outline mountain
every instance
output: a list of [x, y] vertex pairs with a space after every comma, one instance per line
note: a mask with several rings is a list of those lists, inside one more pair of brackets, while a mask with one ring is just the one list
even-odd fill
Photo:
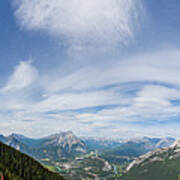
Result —
[[47, 146], [61, 147], [61, 148], [66, 150], [69, 153], [78, 152], [76, 153], [81, 152], [86, 152], [86, 147], [83, 141], [75, 136], [71, 131], [67, 131], [69, 132], [60, 132], [62, 133], [52, 135], [46, 138], [44, 138], [44, 145]]
[[39, 163], [33, 159], [26, 155], [2, 143], [0, 143], [0, 174], [3, 175], [4, 179], [7, 180], [52, 180], [50, 179], [57, 180], [64, 180], [64, 178], [57, 174], [50, 171], [46, 169]]
[[39, 139], [34, 139], [26, 137], [22, 135], [14, 134], [12, 134], [6, 137], [1, 135], [0, 137], [0, 141], [12, 147], [37, 159], [48, 158], [52, 160], [56, 159], [56, 160], [70, 156], [73, 156], [77, 154], [84, 153], [86, 152], [86, 146], [82, 140], [78, 138], [70, 131], [66, 132], [61, 132], [57, 134], [51, 135], [47, 137]]
[[0, 136], [0, 141], [36, 159], [40, 162], [46, 167], [52, 170], [61, 174], [68, 179], [76, 179], [102, 177], [110, 178], [112, 176], [121, 174], [127, 164], [131, 162], [136, 158], [141, 155], [153, 150], [157, 148], [166, 147], [173, 143], [176, 140], [172, 138], [151, 138], [147, 137], [132, 139], [125, 141], [121, 139], [99, 138], [100, 137], [92, 138], [79, 138], [73, 134], [70, 130], [66, 132], [62, 132], [38, 139], [29, 138], [22, 135], [16, 134], [12, 134], [8, 136]]
[[27, 146], [32, 147], [37, 147], [40, 143], [41, 142], [43, 141], [40, 139], [35, 139], [27, 137], [23, 135], [13, 133], [13, 134], [10, 135], [6, 137], [6, 140], [9, 140], [11, 142], [14, 140], [19, 142]]
[[87, 146], [89, 150], [99, 150], [110, 149], [118, 147], [122, 145], [123, 144], [121, 140], [116, 140], [103, 138], [89, 137], [87, 138], [83, 138], [83, 140]]
[[180, 179], [180, 140], [179, 140], [174, 143], [174, 144], [167, 148], [158, 149], [141, 156], [135, 160], [127, 167], [126, 172], [122, 178], [124, 180], [150, 180], [154, 179], [159, 180], [176, 180]]
[[175, 142], [175, 139], [170, 137], [166, 137], [168, 138], [164, 138], [159, 141], [156, 145], [155, 147], [158, 148], [162, 148], [167, 147], [171, 145]]
[[136, 144], [140, 146], [143, 145], [145, 149], [149, 150], [147, 151], [159, 148], [162, 148], [167, 147], [174, 143], [175, 139], [171, 137], [161, 138], [156, 138], [142, 137], [144, 138], [131, 139], [125, 143], [125, 145], [130, 144]]
[[70, 131], [66, 132], [60, 132], [62, 133], [52, 135], [41, 139], [41, 140], [37, 148], [34, 148], [34, 152], [33, 155], [39, 159], [46, 158], [50, 159], [51, 160], [56, 160], [69, 157], [73, 157], [79, 154], [87, 152], [86, 151], [86, 146], [82, 140], [78, 138]]
[[51, 160], [56, 160], [64, 158], [77, 156], [78, 154], [82, 154], [88, 151], [94, 151], [98, 150], [100, 154], [102, 153], [111, 158], [109, 155], [134, 157], [137, 157], [148, 152], [153, 150], [157, 148], [167, 147], [176, 140], [173, 138], [163, 138], [165, 139], [157, 138], [152, 138], [146, 137], [135, 139], [131, 139], [124, 143], [122, 140], [115, 140], [104, 138], [85, 138], [81, 139], [75, 136], [70, 130], [66, 132], [62, 132], [42, 138], [38, 139], [34, 139], [26, 137], [22, 135], [16, 134], [12, 134], [6, 137], [1, 135], [0, 137], [0, 141], [12, 147], [37, 159], [43, 159], [47, 158]]
[[4, 139], [4, 143], [5, 143], [10, 146], [16, 149], [16, 150], [20, 150], [24, 149], [23, 145], [24, 146], [26, 145], [24, 144], [20, 141], [20, 139], [15, 136], [13, 135], [15, 134], [13, 134], [5, 138]]
[[170, 137], [164, 138], [154, 138], [144, 137], [142, 138], [138, 138], [126, 140], [117, 140], [102, 138], [83, 138], [83, 139], [89, 150], [111, 150], [115, 153], [123, 155], [127, 155], [138, 156], [152, 150], [159, 148], [167, 147], [171, 145], [175, 140], [175, 139]]
[[137, 139], [132, 139], [124, 143], [122, 143], [122, 145], [116, 148], [112, 149], [111, 150], [106, 152], [106, 153], [123, 156], [133, 157], [137, 157], [155, 149], [160, 148], [167, 147], [171, 145], [175, 140], [174, 138], [162, 138], [164, 139], [158, 138], [154, 138], [145, 137]]
[[0, 142], [6, 143], [4, 142], [6, 142], [6, 138], [2, 135], [0, 135]]

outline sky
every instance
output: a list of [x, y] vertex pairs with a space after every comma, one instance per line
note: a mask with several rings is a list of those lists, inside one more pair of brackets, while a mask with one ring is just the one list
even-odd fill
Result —
[[126, 138], [146, 136], [155, 137], [165, 137], [169, 136], [180, 138], [180, 19], [180, 0], [88, 0], [38, 0], [6, 0], [0, 2], [0, 134], [7, 135], [11, 133], [17, 133], [36, 138], [63, 131], [72, 130], [77, 136], [90, 136], [114, 138]]

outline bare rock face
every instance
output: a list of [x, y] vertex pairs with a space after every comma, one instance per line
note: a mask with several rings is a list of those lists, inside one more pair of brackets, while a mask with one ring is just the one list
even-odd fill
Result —
[[144, 155], [143, 155], [136, 159], [131, 163], [129, 165], [126, 169], [126, 172], [130, 171], [133, 167], [137, 166], [141, 166], [141, 167], [145, 165], [146, 164], [151, 163], [155, 161], [165, 161], [167, 159], [174, 159], [180, 156], [180, 139], [176, 141], [172, 145], [166, 148], [157, 149], [151, 152], [149, 152]]
[[86, 146], [83, 141], [76, 137], [71, 131], [66, 131], [68, 132], [63, 132], [49, 136], [50, 137], [45, 138], [46, 140], [45, 144], [48, 145], [59, 147], [66, 148], [68, 152], [76, 151], [77, 152], [85, 152], [86, 150]]

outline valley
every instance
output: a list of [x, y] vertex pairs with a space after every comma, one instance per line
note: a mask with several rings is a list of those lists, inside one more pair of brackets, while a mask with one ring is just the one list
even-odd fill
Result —
[[75, 135], [70, 131], [62, 132], [38, 139], [29, 138], [22, 135], [12, 134], [6, 137], [2, 135], [0, 137], [0, 141], [34, 158], [42, 164], [46, 168], [53, 172], [58, 173], [67, 179], [72, 180], [88, 180], [92, 179], [99, 180], [109, 180], [118, 179], [122, 177], [129, 163], [133, 162], [137, 158], [142, 155], [158, 148], [168, 147], [170, 145], [176, 140], [172, 138], [152, 138], [146, 137], [134, 139], [124, 140], [115, 140], [99, 138], [80, 138]]
[[0, 180], [180, 180], [180, 128], [180, 0], [0, 0]]
[[55, 172], [59, 172], [62, 175], [68, 179], [73, 179], [73, 177], [76, 177], [76, 179], [105, 179], [111, 175], [113, 175], [113, 168], [109, 162], [100, 157], [96, 154], [92, 153], [88, 154], [86, 154], [79, 157], [77, 157], [74, 159], [68, 159], [65, 161], [60, 161], [58, 162], [46, 160], [41, 160], [41, 163], [45, 165], [46, 167], [51, 169], [52, 168]]

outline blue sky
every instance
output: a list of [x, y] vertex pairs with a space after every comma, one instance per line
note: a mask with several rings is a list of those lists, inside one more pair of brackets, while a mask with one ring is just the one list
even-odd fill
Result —
[[89, 1], [79, 0], [71, 0], [67, 1], [61, 0], [8, 0], [0, 2], [0, 100], [0, 132], [4, 134], [18, 133], [33, 137], [40, 137], [61, 131], [71, 130], [81, 136], [108, 136], [114, 138], [123, 138], [139, 136], [151, 136], [162, 137], [169, 136], [180, 137], [179, 129], [180, 105], [180, 21], [180, 2], [176, 0], [106, 0], [93, 0]]

